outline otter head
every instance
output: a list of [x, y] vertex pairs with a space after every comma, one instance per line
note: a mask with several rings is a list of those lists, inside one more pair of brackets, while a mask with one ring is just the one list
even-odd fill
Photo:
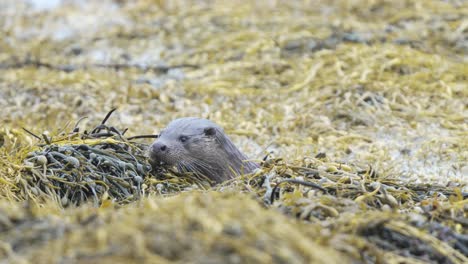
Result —
[[257, 163], [249, 162], [244, 163], [247, 158], [243, 153], [238, 150], [218, 125], [206, 119], [190, 117], [173, 120], [167, 127], [161, 131], [158, 139], [151, 145], [149, 153], [152, 164], [156, 166], [163, 165], [176, 166], [179, 171], [188, 171], [203, 175], [216, 182], [221, 182], [228, 179], [245, 172], [249, 172], [258, 167]]
[[194, 163], [198, 161], [201, 158], [209, 156], [207, 153], [216, 141], [216, 133], [222, 132], [221, 128], [214, 123], [206, 119], [191, 117], [184, 117], [172, 121], [166, 128], [161, 131], [157, 140], [150, 146], [150, 158], [154, 164], [176, 165], [179, 169], [183, 167], [186, 169], [190, 170]]

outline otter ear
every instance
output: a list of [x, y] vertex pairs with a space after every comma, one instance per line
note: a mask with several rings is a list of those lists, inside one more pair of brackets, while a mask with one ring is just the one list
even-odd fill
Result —
[[208, 127], [204, 129], [204, 134], [207, 136], [214, 136], [216, 133], [216, 129], [213, 127]]

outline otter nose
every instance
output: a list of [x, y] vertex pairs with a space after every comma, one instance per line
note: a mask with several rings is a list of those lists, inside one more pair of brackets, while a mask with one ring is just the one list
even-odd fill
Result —
[[164, 144], [160, 142], [155, 142], [157, 143], [154, 143], [152, 147], [154, 152], [165, 151], [167, 148], [168, 147]]

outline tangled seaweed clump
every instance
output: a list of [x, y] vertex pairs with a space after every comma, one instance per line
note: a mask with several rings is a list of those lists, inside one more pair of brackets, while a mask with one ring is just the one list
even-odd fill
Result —
[[[468, 194], [461, 192], [462, 184], [456, 188], [449, 188], [442, 186], [409, 184], [397, 179], [382, 177], [371, 168], [363, 170], [353, 166], [335, 163], [327, 160], [322, 153], [318, 158], [309, 158], [294, 164], [285, 164], [279, 160], [269, 166], [266, 188], [263, 193], [265, 200], [285, 214], [311, 223], [335, 235], [331, 240], [339, 244], [343, 242], [353, 244], [355, 247], [346, 247], [346, 252], [350, 255], [356, 257], [360, 256], [361, 261], [380, 262], [386, 258], [389, 263], [393, 261], [423, 261], [441, 263], [463, 263], [467, 261], [468, 252], [467, 241], [467, 220]], [[270, 185], [275, 187], [269, 190]]]
[[107, 140], [92, 146], [86, 144], [76, 145], [53, 145], [47, 146], [39, 151], [35, 151], [29, 154], [25, 164], [30, 165], [28, 169], [31, 174], [27, 179], [29, 185], [29, 189], [33, 194], [38, 195], [39, 191], [54, 197], [61, 197], [61, 202], [64, 207], [70, 202], [77, 205], [86, 202], [89, 197], [93, 197], [95, 203], [99, 202], [104, 193], [108, 193], [109, 198], [121, 201], [129, 201], [133, 200], [142, 193], [142, 186], [144, 178], [149, 173], [151, 166], [144, 164], [140, 164], [143, 156], [132, 153], [128, 146], [121, 143]]
[[[121, 202], [134, 200], [142, 194], [144, 185], [144, 180], [151, 170], [151, 166], [146, 162], [144, 145], [129, 142], [124, 136], [126, 131], [121, 132], [113, 127], [106, 126], [105, 123], [115, 109], [114, 108], [105, 118], [98, 127], [94, 128], [90, 133], [79, 133], [80, 129], [76, 124], [72, 132], [67, 135], [53, 141], [46, 135], [42, 135], [47, 144], [41, 144], [38, 149], [28, 153], [24, 162], [26, 172], [26, 186], [22, 186], [28, 197], [45, 195], [53, 199], [59, 199], [62, 206], [66, 206], [70, 203], [76, 205], [80, 205], [92, 197], [95, 204], [99, 204], [102, 198], [107, 199], [107, 197]], [[41, 138], [26, 130], [25, 131], [39, 139]]]

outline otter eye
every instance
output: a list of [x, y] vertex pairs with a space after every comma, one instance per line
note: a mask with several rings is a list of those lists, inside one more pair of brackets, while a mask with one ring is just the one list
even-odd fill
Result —
[[188, 137], [186, 136], [180, 136], [179, 139], [181, 142], [186, 142], [188, 139]]

